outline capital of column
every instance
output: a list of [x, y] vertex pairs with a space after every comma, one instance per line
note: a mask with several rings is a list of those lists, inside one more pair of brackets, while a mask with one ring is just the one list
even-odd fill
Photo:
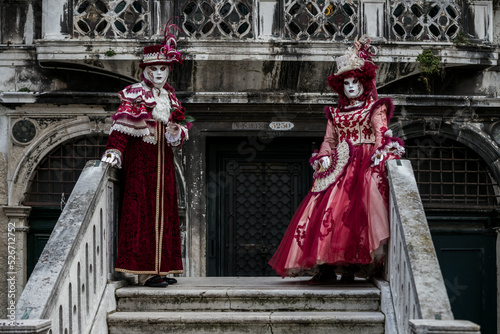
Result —
[[22, 219], [27, 218], [31, 210], [31, 207], [25, 206], [4, 206], [2, 207], [4, 211], [4, 212], [9, 219]]

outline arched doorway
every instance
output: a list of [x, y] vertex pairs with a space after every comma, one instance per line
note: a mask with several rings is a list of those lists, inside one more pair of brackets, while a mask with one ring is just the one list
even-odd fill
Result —
[[442, 137], [419, 137], [406, 140], [407, 158], [411, 161], [445, 282], [455, 318], [470, 320], [481, 325], [481, 333], [496, 333], [497, 313], [496, 241], [497, 235], [495, 230], [499, 222], [497, 211], [500, 200], [500, 188], [486, 162], [472, 149], [456, 141]]
[[25, 196], [24, 205], [33, 207], [27, 220], [30, 227], [27, 238], [27, 273], [29, 277], [57, 221], [66, 201], [69, 197], [87, 161], [92, 160], [99, 160], [103, 153], [107, 140], [107, 136], [97, 135], [87, 135], [67, 141], [50, 152], [37, 167]]

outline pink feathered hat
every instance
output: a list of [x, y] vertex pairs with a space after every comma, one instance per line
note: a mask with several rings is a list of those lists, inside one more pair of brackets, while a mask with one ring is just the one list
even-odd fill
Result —
[[339, 94], [339, 104], [344, 105], [348, 104], [348, 100], [344, 93], [344, 88], [343, 83], [346, 78], [352, 77], [356, 77], [364, 87], [364, 91], [359, 100], [367, 100], [370, 96], [377, 99], [377, 95], [375, 82], [376, 74], [378, 67], [373, 61], [372, 59], [376, 54], [376, 48], [372, 46], [370, 40], [363, 37], [359, 40], [355, 39], [354, 46], [349, 48], [344, 55], [336, 58], [337, 67], [337, 71], [329, 76], [327, 79], [327, 85]]

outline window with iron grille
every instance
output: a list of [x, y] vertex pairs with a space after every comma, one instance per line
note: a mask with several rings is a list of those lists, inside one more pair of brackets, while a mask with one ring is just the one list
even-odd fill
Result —
[[500, 190], [497, 182], [492, 175], [488, 167], [481, 157], [473, 150], [457, 142], [447, 139], [435, 140], [426, 137], [406, 140], [406, 158], [411, 161], [422, 200], [426, 208], [450, 208], [491, 209], [498, 206], [500, 198]]
[[150, 0], [126, 0], [120, 1], [98, 0], [75, 0], [73, 11], [73, 33], [74, 37], [107, 38], [142, 38], [147, 37], [150, 33]]
[[41, 162], [34, 175], [30, 189], [26, 194], [25, 205], [34, 206], [57, 207], [62, 207], [72, 191], [86, 163], [90, 160], [100, 160], [105, 148], [107, 137], [103, 136], [94, 136], [88, 135], [64, 144], [54, 150]]
[[390, 19], [391, 23], [390, 32], [390, 39], [394, 40], [409, 41], [421, 41], [425, 40], [444, 41], [452, 41], [457, 37], [461, 30], [461, 10], [462, 6], [461, 1], [454, 1], [450, 0], [440, 1], [406, 1], [390, 0]]

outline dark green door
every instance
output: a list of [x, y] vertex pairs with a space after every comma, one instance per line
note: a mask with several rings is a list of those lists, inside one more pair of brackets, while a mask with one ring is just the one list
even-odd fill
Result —
[[482, 334], [497, 334], [497, 298], [496, 275], [496, 234], [493, 229], [488, 229], [489, 219], [485, 217], [428, 217], [433, 240], [455, 319], [469, 320], [480, 325]]
[[267, 263], [275, 251], [296, 209], [306, 194], [311, 184], [312, 170], [308, 162], [311, 154], [317, 143], [321, 143], [321, 139], [305, 138], [278, 138], [262, 140], [258, 138], [219, 138], [208, 141], [208, 174], [207, 181], [208, 213], [207, 272], [209, 276], [272, 276], [276, 274]]
[[29, 220], [29, 230], [27, 238], [28, 253], [27, 254], [27, 274], [29, 278], [48, 240], [53, 229], [61, 213], [61, 210], [57, 208], [51, 208], [33, 207], [30, 213]]

